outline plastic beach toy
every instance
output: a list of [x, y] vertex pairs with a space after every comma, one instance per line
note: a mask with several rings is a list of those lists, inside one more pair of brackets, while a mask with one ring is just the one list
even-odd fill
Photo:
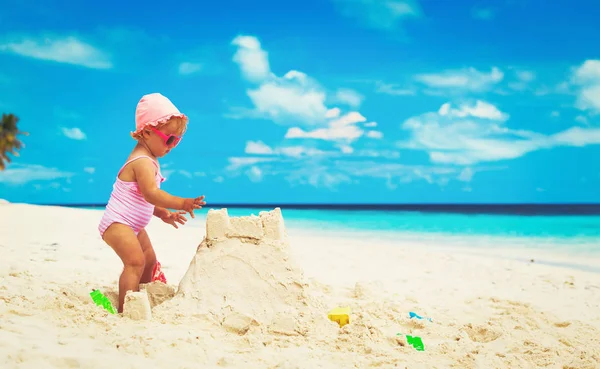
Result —
[[154, 267], [153, 272], [152, 282], [159, 281], [166, 284], [167, 283], [166, 278], [164, 274], [161, 270], [161, 266], [160, 262], [157, 261]]
[[90, 295], [94, 303], [99, 306], [102, 307], [112, 314], [116, 314], [116, 311], [112, 305], [111, 301], [103, 294], [98, 290], [96, 289], [90, 293]]
[[407, 341], [408, 344], [413, 346], [417, 351], [424, 351], [424, 344], [422, 341], [421, 337], [415, 336], [406, 335]]
[[338, 323], [340, 327], [342, 327], [347, 324], [349, 324], [350, 312], [350, 308], [348, 307], [339, 307], [332, 309], [328, 314], [328, 318], [332, 321], [334, 321]]
[[407, 343], [412, 346], [418, 351], [424, 351], [424, 344], [421, 337], [408, 335], [405, 335], [401, 333], [397, 333], [397, 336], [405, 336], [407, 340]]
[[423, 319], [428, 320], [431, 322], [432, 320], [431, 318], [423, 317], [413, 312], [409, 312], [409, 316], [411, 319], [414, 318], [421, 320]]

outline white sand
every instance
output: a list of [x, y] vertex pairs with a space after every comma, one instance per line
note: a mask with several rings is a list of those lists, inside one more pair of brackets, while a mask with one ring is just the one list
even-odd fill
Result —
[[[462, 250], [374, 240], [325, 236], [308, 231], [288, 230], [288, 238], [273, 222], [266, 233], [249, 219], [232, 219], [228, 227], [209, 226], [210, 238], [198, 247], [206, 231], [193, 222], [178, 230], [154, 220], [148, 230], [170, 285], [150, 284], [140, 294], [130, 295], [131, 317], [111, 315], [91, 303], [89, 292], [98, 287], [114, 300], [121, 263], [112, 250], [102, 242], [96, 230], [101, 211], [5, 204], [0, 205], [0, 368], [210, 368], [223, 367], [256, 368], [348, 368], [352, 367], [465, 368], [600, 368], [600, 274], [538, 264], [537, 260], [552, 258], [540, 250], [527, 251], [536, 263], [523, 262], [524, 252], [498, 257], [468, 254]], [[351, 323], [341, 329], [325, 317], [330, 308], [346, 305], [352, 307]], [[399, 333], [417, 335], [423, 338], [425, 352], [415, 351]], [[433, 322], [408, 319], [409, 311], [433, 318]], [[150, 297], [151, 316], [146, 315], [145, 293]]]

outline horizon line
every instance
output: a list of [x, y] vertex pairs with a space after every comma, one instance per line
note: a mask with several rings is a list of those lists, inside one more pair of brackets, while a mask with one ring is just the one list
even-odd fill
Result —
[[[303, 203], [283, 202], [238, 203], [216, 202], [212, 206], [248, 206], [252, 207], [261, 206], [277, 206], [281, 205], [288, 206], [373, 206], [485, 206], [561, 206], [600, 206], [600, 202], [546, 202], [542, 203], [530, 202], [517, 202], [495, 203], [491, 202], [469, 203], [436, 202], [426, 203], [375, 203], [331, 203], [309, 202]], [[57, 206], [106, 206], [107, 203], [28, 203], [34, 205]]]
[[[208, 204], [202, 208], [212, 209], [219, 208], [249, 208], [253, 209], [260, 208], [277, 208], [299, 210], [325, 210], [386, 211], [407, 211], [436, 213], [483, 214], [528, 215], [600, 215], [600, 203], [353, 203], [277, 203], [220, 203]], [[59, 206], [76, 208], [87, 207], [105, 207], [106, 203], [39, 204], [34, 205], [51, 206]]]

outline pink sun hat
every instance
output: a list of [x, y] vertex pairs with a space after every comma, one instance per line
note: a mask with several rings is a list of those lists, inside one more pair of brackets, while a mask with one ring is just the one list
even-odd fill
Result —
[[137, 104], [135, 117], [136, 121], [136, 130], [131, 134], [137, 134], [147, 127], [151, 126], [155, 127], [160, 124], [166, 122], [173, 117], [179, 117], [188, 120], [188, 117], [180, 112], [174, 104], [166, 97], [159, 93], [151, 93], [143, 96]]

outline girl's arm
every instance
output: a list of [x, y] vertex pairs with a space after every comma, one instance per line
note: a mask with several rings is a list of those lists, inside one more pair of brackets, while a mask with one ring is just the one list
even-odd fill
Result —
[[169, 215], [170, 211], [167, 209], [157, 206], [155, 206], [153, 215], [161, 219]]
[[174, 196], [158, 188], [155, 181], [155, 172], [156, 168], [154, 164], [148, 160], [137, 160], [132, 163], [133, 170], [135, 175], [136, 181], [145, 200], [157, 207], [169, 209], [182, 209], [184, 206], [184, 198]]

